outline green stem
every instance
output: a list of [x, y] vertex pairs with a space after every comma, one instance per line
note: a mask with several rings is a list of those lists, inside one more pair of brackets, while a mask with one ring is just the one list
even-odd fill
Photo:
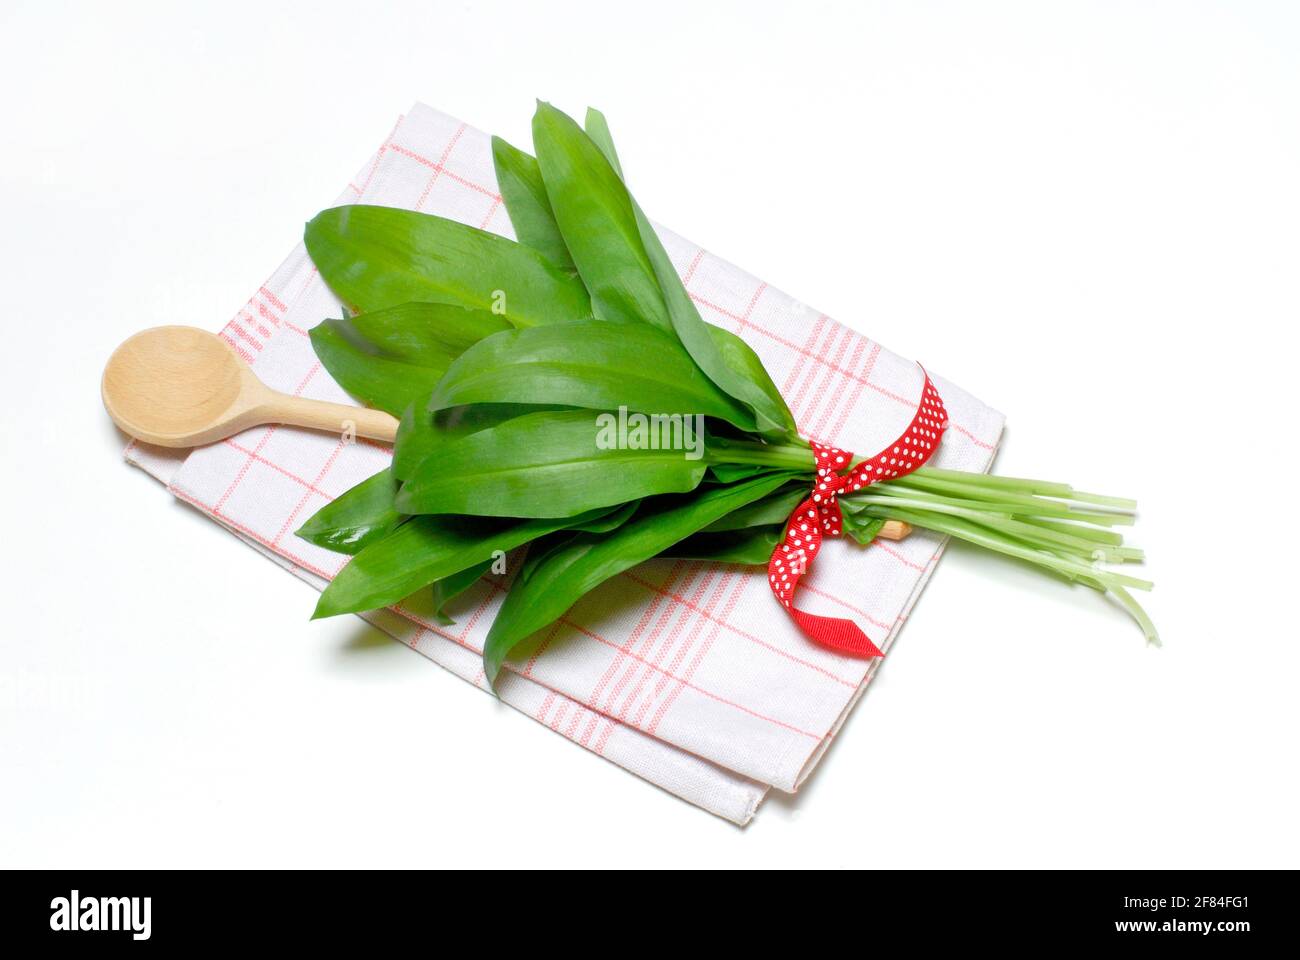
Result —
[[772, 445], [756, 442], [717, 437], [708, 438], [706, 458], [711, 463], [745, 464], [766, 466], [782, 469], [794, 469], [814, 473], [815, 460], [809, 448], [791, 445]]
[[1052, 520], [1044, 518], [1037, 518], [1034, 522], [1039, 526], [1065, 533], [1094, 542], [1115, 546], [1123, 545], [1123, 538], [1121, 534], [1107, 529], [1100, 529], [1080, 523]]
[[1005, 501], [987, 501], [956, 498], [910, 489], [891, 481], [871, 485], [860, 492], [849, 494], [855, 499], [865, 495], [884, 497], [895, 497], [930, 503], [954, 505], [989, 513], [1070, 519], [1078, 519], [1097, 524], [1108, 524], [1125, 521], [1129, 518], [1101, 512], [1077, 509], [1057, 501], [1032, 497], [1014, 497], [1010, 494]]
[[1148, 581], [1095, 568], [1080, 561], [1021, 546], [958, 518], [904, 509], [870, 506], [863, 511], [869, 516], [902, 520], [917, 526], [947, 534], [983, 547], [1039, 565], [1075, 574], [1094, 578], [1108, 587], [1125, 586], [1148, 590], [1154, 585]]
[[[903, 477], [882, 481], [840, 497], [843, 509], [871, 518], [899, 520], [1031, 563], [1043, 571], [1110, 594], [1133, 617], [1150, 643], [1160, 643], [1151, 620], [1126, 588], [1151, 589], [1151, 582], [1101, 568], [1101, 561], [1118, 562], [1142, 560], [1142, 550], [1124, 545], [1121, 535], [1104, 527], [1132, 523], [1137, 506], [1134, 500], [1076, 491], [1067, 484], [923, 467]], [[709, 463], [754, 465], [808, 473], [810, 482], [816, 464], [810, 447], [803, 443], [777, 445], [715, 437], [708, 440]]]
[[863, 496], [859, 494], [854, 499], [869, 506], [876, 506], [886, 511], [898, 508], [910, 508], [950, 515], [972, 520], [1041, 546], [1052, 546], [1064, 548], [1077, 557], [1091, 559], [1100, 554], [1109, 561], [1120, 562], [1127, 558], [1122, 547], [1105, 545], [1023, 521], [1005, 513], [973, 508], [960, 502], [940, 498], [916, 499], [900, 496]]
[[1045, 495], [1017, 492], [1013, 489], [1004, 489], [980, 483], [981, 474], [967, 474], [971, 479], [967, 481], [956, 481], [936, 478], [928, 472], [930, 468], [922, 468], [912, 473], [880, 484], [881, 489], [891, 489], [904, 488], [931, 492], [956, 494], [963, 499], [983, 500], [998, 503], [1011, 503], [1029, 506], [1035, 506], [1046, 503], [1057, 504], [1073, 502], [1078, 503], [1093, 515], [1103, 515], [1110, 518], [1098, 521], [1104, 523], [1130, 523], [1133, 515], [1131, 511], [1111, 505], [1100, 505], [1090, 501], [1079, 501], [1073, 497], [1045, 499]]
[[[909, 475], [885, 482], [905, 485], [910, 481], [936, 488], [943, 487], [968, 493], [973, 497], [991, 498], [992, 491], [1019, 496], [1049, 497], [1112, 508], [1104, 512], [1131, 513], [1137, 508], [1135, 500], [1076, 491], [1066, 484], [972, 472], [956, 471], [927, 466], [919, 468]], [[813, 471], [815, 463], [810, 447], [796, 444], [779, 445], [717, 437], [710, 437], [708, 445], [709, 462], [759, 465], [777, 468]], [[859, 463], [863, 458], [855, 457], [853, 463]]]
[[1143, 631], [1148, 643], [1158, 647], [1162, 645], [1153, 622], [1135, 598], [1123, 587], [1113, 587], [1110, 592], [1135, 620]]

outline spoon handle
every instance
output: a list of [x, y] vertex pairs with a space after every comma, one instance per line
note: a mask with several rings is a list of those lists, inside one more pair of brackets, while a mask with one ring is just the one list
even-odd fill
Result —
[[394, 441], [399, 421], [384, 411], [277, 394], [264, 411], [267, 421], [343, 434], [349, 431], [358, 436], [390, 443]]

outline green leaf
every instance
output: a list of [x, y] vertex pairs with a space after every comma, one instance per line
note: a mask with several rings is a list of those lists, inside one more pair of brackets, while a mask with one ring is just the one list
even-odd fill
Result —
[[[783, 526], [799, 504], [810, 495], [810, 485], [806, 480], [790, 484], [757, 501], [746, 505], [711, 524], [706, 532], [722, 532], [775, 524]], [[787, 478], [796, 477], [794, 472], [787, 472]]]
[[751, 408], [757, 420], [757, 432], [774, 441], [786, 440], [798, 434], [793, 416], [753, 350], [736, 335], [703, 321], [652, 226], [637, 205], [636, 214], [645, 246], [664, 294], [673, 327], [685, 348], [707, 376], [726, 392]]
[[501, 237], [443, 218], [388, 207], [353, 205], [324, 210], [306, 225], [305, 242], [310, 256], [331, 289], [345, 302], [365, 312], [414, 301], [449, 303], [491, 312], [520, 327], [583, 319], [592, 315], [589, 297], [581, 282], [557, 267], [537, 251]]
[[403, 485], [397, 497], [398, 510], [408, 514], [443, 513], [519, 517], [569, 517], [599, 507], [611, 506], [654, 494], [690, 491], [701, 481], [707, 465], [703, 459], [687, 459], [690, 451], [666, 449], [625, 449], [609, 441], [616, 415], [582, 410], [532, 412], [442, 446], [436, 456], [426, 458]]
[[479, 342], [453, 362], [433, 392], [430, 407], [435, 410], [482, 402], [549, 403], [603, 410], [623, 407], [649, 414], [700, 414], [725, 420], [750, 431], [755, 425], [750, 411], [717, 388], [700, 370], [672, 334], [647, 324], [617, 325], [594, 320], [498, 333]]
[[622, 525], [635, 514], [640, 505], [641, 501], [631, 501], [608, 513], [590, 520], [569, 524], [565, 529], [570, 531], [598, 533], [604, 533], [613, 530]]
[[513, 328], [508, 321], [487, 311], [472, 309], [450, 304], [414, 302], [352, 316], [348, 322], [357, 335], [373, 346], [377, 353], [412, 364], [443, 370], [467, 349], [490, 335]]
[[439, 432], [434, 428], [433, 415], [427, 409], [427, 400], [417, 400], [406, 407], [400, 418], [394, 445], [394, 456], [391, 468], [393, 474], [400, 482], [408, 479], [414, 470], [441, 442]]
[[[632, 196], [628, 194], [642, 244], [663, 296], [673, 328], [690, 354], [705, 373], [722, 389], [751, 408], [757, 420], [757, 431], [773, 441], [797, 436], [797, 425], [784, 400], [754, 351], [735, 334], [704, 322], [696, 308], [652, 225]], [[589, 107], [586, 120], [588, 133], [621, 179], [621, 169], [607, 123], [601, 112]]]
[[709, 472], [711, 480], [723, 483], [730, 483], [762, 474], [772, 472], [773, 467], [751, 464], [712, 463]]
[[886, 521], [881, 518], [855, 518], [844, 522], [843, 529], [861, 545], [869, 545], [875, 540]]
[[[321, 594], [313, 618], [382, 608], [399, 602], [432, 583], [493, 558], [495, 551], [507, 552], [566, 525], [572, 520], [525, 520], [454, 517], [415, 517], [357, 553]], [[594, 519], [608, 511], [594, 512], [587, 519]]]
[[583, 533], [550, 550], [544, 559], [525, 570], [516, 578], [490, 630], [483, 653], [486, 675], [493, 683], [504, 660], [518, 643], [563, 615], [580, 597], [615, 575], [658, 554], [743, 505], [766, 495], [786, 480], [779, 476], [757, 478], [728, 487], [716, 487], [689, 498], [668, 498], [643, 504], [636, 516], [612, 532], [603, 534]]
[[762, 566], [767, 566], [772, 554], [782, 537], [783, 525], [777, 525], [714, 533], [702, 532], [693, 535], [666, 550], [661, 557]]
[[860, 511], [865, 510], [865, 505], [848, 498], [842, 498], [838, 501], [841, 507], [842, 529], [862, 545], [869, 545], [877, 536], [886, 521], [882, 518], [874, 518]]
[[534, 146], [547, 194], [561, 234], [590, 296], [596, 318], [621, 322], [648, 322], [670, 329], [670, 321], [651, 261], [646, 255], [628, 193], [621, 180], [596, 145], [569, 116], [540, 100], [533, 121]]
[[447, 626], [454, 624], [454, 619], [447, 614], [445, 608], [451, 601], [474, 585], [491, 567], [494, 561], [489, 559], [436, 581], [431, 585], [433, 606], [433, 617], [440, 625]]
[[[736, 378], [738, 393], [720, 384], [729, 393], [752, 409], [758, 422], [758, 432], [772, 442], [784, 442], [798, 436], [797, 424], [782, 395], [757, 354], [747, 342], [732, 332], [701, 320], [715, 344], [723, 362]], [[698, 319], [698, 312], [691, 301], [690, 308]], [[681, 284], [680, 277], [673, 271], [677, 286]], [[692, 355], [699, 364], [699, 357], [692, 351]]]
[[[561, 530], [543, 536], [532, 542], [529, 548], [524, 568], [544, 556], [553, 544], [554, 538], [566, 539], [575, 533], [585, 531], [595, 533], [607, 532], [620, 526], [635, 513], [640, 501], [634, 501], [601, 516], [567, 526]], [[435, 618], [443, 625], [449, 625], [454, 622], [445, 612], [445, 606], [455, 597], [470, 587], [491, 568], [494, 560], [487, 560], [480, 564], [437, 581], [432, 586]]]
[[396, 437], [393, 466], [394, 475], [401, 481], [408, 480], [420, 463], [446, 444], [526, 414], [563, 408], [551, 405], [511, 404], [480, 404], [439, 411], [435, 414], [428, 410], [428, 397], [409, 406], [401, 417]]
[[394, 507], [397, 483], [390, 470], [385, 469], [356, 485], [322, 508], [295, 532], [298, 537], [323, 548], [345, 554], [354, 554], [386, 536], [405, 519]]
[[311, 343], [317, 356], [333, 378], [350, 394], [365, 405], [378, 408], [400, 417], [409, 404], [428, 395], [441, 376], [444, 369], [413, 364], [404, 360], [376, 354], [374, 346], [358, 336], [347, 319], [328, 319], [310, 330]]
[[437, 303], [406, 303], [398, 306], [323, 322], [310, 332], [313, 346], [323, 365], [346, 390], [362, 402], [400, 416], [411, 401], [427, 394], [451, 363], [470, 346], [492, 334], [513, 329], [507, 321], [484, 311]]
[[560, 269], [575, 274], [577, 269], [556, 223], [539, 167], [535, 158], [494, 135], [492, 139], [494, 166], [503, 201], [519, 242], [538, 251]]
[[623, 173], [607, 121], [603, 113], [596, 108], [588, 107], [584, 122], [584, 130], [600, 150], [618, 177], [623, 179]]

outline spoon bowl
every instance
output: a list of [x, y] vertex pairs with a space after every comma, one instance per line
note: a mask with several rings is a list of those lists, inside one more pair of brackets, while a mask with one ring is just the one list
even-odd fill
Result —
[[264, 385], [227, 342], [210, 332], [187, 326], [164, 326], [142, 331], [123, 342], [113, 353], [105, 367], [101, 387], [103, 402], [112, 420], [125, 432], [143, 441], [167, 447], [189, 447], [215, 442], [262, 423], [281, 423], [346, 433], [392, 442], [398, 421], [384, 412], [280, 394]]
[[166, 326], [146, 330], [129, 338], [114, 351], [105, 368], [102, 383], [102, 397], [108, 413], [119, 427], [132, 436], [165, 446], [191, 446], [204, 441], [194, 439], [224, 419], [241, 394], [247, 368], [225, 340], [194, 327]]

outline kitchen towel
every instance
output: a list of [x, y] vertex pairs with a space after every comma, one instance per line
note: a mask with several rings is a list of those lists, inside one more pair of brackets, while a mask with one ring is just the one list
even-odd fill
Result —
[[[502, 699], [569, 738], [697, 805], [739, 824], [750, 820], [768, 787], [794, 792], [814, 766], [882, 661], [849, 660], [810, 644], [776, 608], [763, 568], [684, 561], [652, 561], [609, 581], [519, 650], [497, 685]], [[703, 318], [739, 334], [757, 351], [788, 402], [805, 437], [872, 454], [898, 435], [916, 410], [924, 378], [920, 368], [668, 231], [657, 228]], [[165, 482], [173, 494], [201, 510], [320, 590], [348, 559], [297, 539], [292, 532], [325, 503], [388, 464], [392, 450], [380, 444], [271, 425], [184, 454], [131, 444], [127, 458]], [[514, 237], [495, 182], [489, 136], [424, 105], [415, 105], [336, 201], [411, 208]], [[314, 357], [306, 330], [341, 309], [300, 245], [220, 333], [272, 388], [317, 399], [351, 402]], [[944, 539], [918, 531], [899, 543], [831, 541], [800, 592], [801, 604], [813, 612], [855, 619], [886, 653], [942, 553]], [[366, 616], [368, 621], [474, 684], [486, 688], [478, 654], [509, 580], [488, 575], [453, 603], [454, 626], [442, 626], [434, 617], [426, 595]], [[950, 414], [950, 426], [934, 463], [945, 468], [983, 471], [989, 467], [1002, 429], [1003, 417], [940, 376], [933, 377]]]

